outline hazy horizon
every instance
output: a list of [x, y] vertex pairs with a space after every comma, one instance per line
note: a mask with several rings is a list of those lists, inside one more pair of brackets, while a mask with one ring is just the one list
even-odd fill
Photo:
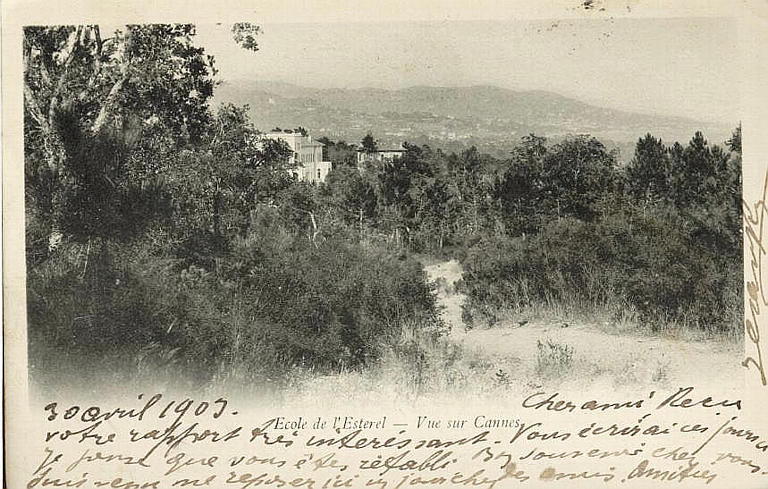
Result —
[[[283, 84], [301, 89], [316, 90], [381, 90], [393, 92], [419, 88], [430, 88], [434, 89], [449, 88], [490, 88], [510, 91], [517, 93], [546, 93], [580, 102], [599, 108], [640, 115], [678, 119], [720, 125], [734, 126], [739, 123], [739, 118], [733, 121], [717, 120], [710, 120], [671, 113], [665, 113], [639, 109], [629, 109], [622, 107], [617, 107], [598, 101], [587, 100], [583, 98], [554, 91], [534, 88], [528, 89], [516, 89], [485, 83], [480, 83], [469, 85], [412, 85], [395, 88], [389, 88], [370, 86], [344, 87], [340, 86], [318, 87], [279, 80], [258, 79], [258, 83], [269, 84]], [[238, 78], [228, 79], [218, 78], [222, 84], [253, 81], [246, 78]]]
[[732, 67], [738, 53], [735, 23], [730, 19], [707, 18], [668, 19], [616, 19], [492, 22], [488, 21], [446, 22], [295, 24], [265, 24], [258, 39], [260, 50], [254, 53], [240, 49], [232, 40], [227, 25], [198, 25], [198, 43], [216, 58], [220, 79], [233, 81], [247, 79], [288, 83], [309, 88], [373, 88], [393, 90], [417, 86], [459, 87], [484, 85], [519, 91], [547, 91], [601, 107], [654, 115], [678, 116], [702, 121], [733, 124], [740, 120], [737, 94], [738, 82]]

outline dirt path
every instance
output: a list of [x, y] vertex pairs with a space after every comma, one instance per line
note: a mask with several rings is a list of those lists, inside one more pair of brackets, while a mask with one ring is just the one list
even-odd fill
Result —
[[464, 294], [449, 292], [445, 289], [453, 290], [455, 286], [454, 284], [462, 278], [462, 270], [460, 264], [455, 260], [451, 260], [428, 266], [424, 268], [430, 280], [434, 282], [438, 282], [438, 300], [440, 305], [443, 309], [441, 315], [442, 319], [451, 326], [451, 333], [458, 339], [464, 337], [464, 326], [462, 320], [462, 305], [465, 299]]
[[662, 385], [679, 386], [695, 385], [702, 388], [722, 389], [723, 385], [733, 385], [733, 380], [744, 376], [744, 369], [739, 366], [742, 350], [741, 346], [718, 341], [686, 341], [663, 337], [610, 332], [611, 324], [601, 325], [566, 322], [556, 318], [544, 320], [517, 318], [513, 321], [502, 322], [493, 328], [466, 331], [461, 319], [461, 306], [466, 297], [452, 291], [454, 283], [462, 277], [461, 264], [453, 260], [425, 267], [428, 277], [439, 284], [438, 300], [443, 307], [443, 319], [452, 326], [452, 340], [501, 366], [500, 370], [508, 369], [511, 375], [535, 378], [537, 360], [539, 356], [539, 342], [568, 346], [572, 352], [572, 364], [565, 374], [573, 384], [595, 386], [603, 384], [609, 387], [658, 386]]

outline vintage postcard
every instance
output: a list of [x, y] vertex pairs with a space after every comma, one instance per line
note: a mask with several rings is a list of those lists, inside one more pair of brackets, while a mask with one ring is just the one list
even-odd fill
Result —
[[768, 308], [762, 270], [768, 177], [768, 53], [768, 7], [764, 3], [603, 1], [497, 2], [244, 2], [220, 6], [197, 2], [15, 2], [2, 4], [3, 263], [7, 488], [28, 488], [418, 488], [768, 487], [768, 394], [762, 335]]

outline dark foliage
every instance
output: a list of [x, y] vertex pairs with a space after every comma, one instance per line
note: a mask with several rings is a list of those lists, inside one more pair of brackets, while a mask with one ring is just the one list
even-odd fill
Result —
[[[598, 139], [584, 135], [568, 137], [553, 145], [534, 135], [526, 136], [509, 158], [501, 161], [470, 148], [458, 154], [406, 143], [402, 156], [357, 170], [355, 147], [325, 139], [326, 150], [335, 167], [323, 185], [309, 184], [291, 179], [287, 145], [263, 139], [247, 118], [247, 107], [224, 106], [211, 112], [213, 60], [193, 44], [194, 28], [188, 25], [130, 26], [105, 41], [94, 26], [25, 29], [25, 151], [29, 340], [33, 371], [55, 372], [68, 355], [104, 367], [119, 359], [135, 369], [157, 361], [198, 383], [245, 369], [252, 378], [277, 379], [297, 364], [323, 370], [366, 365], [413, 324], [433, 336], [442, 332], [431, 287], [411, 252], [458, 256], [466, 268], [467, 315], [554, 301], [576, 307], [599, 307], [610, 304], [634, 310], [652, 328], [666, 320], [718, 331], [739, 328], [741, 256], [741, 132], [738, 128], [724, 150], [696, 133], [689, 143], [668, 145], [648, 134], [638, 141], [633, 161], [624, 169]], [[233, 37], [247, 49], [256, 50], [258, 27], [243, 23], [234, 27]], [[361, 144], [365, 151], [376, 151], [376, 140], [369, 133]]]

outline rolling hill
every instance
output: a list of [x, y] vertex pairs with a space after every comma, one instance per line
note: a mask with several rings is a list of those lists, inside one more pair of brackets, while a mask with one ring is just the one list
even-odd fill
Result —
[[533, 133], [557, 140], [569, 134], [587, 133], [598, 137], [609, 146], [620, 149], [622, 160], [629, 159], [636, 139], [649, 132], [669, 142], [676, 141], [687, 142], [696, 130], [701, 130], [713, 144], [720, 144], [729, 137], [732, 126], [677, 117], [642, 114], [599, 107], [546, 91], [517, 91], [491, 86], [451, 87], [434, 87], [418, 86], [397, 90], [365, 88], [355, 89], [316, 89], [284, 83], [247, 80], [234, 80], [220, 84], [216, 92], [214, 103], [230, 102], [240, 105], [249, 104], [252, 120], [259, 129], [268, 130], [274, 127], [306, 127], [314, 136], [326, 136], [332, 139], [358, 142], [368, 131], [375, 135], [381, 146], [395, 146], [402, 142], [428, 143], [453, 152], [474, 144], [484, 151], [499, 155], [506, 153], [525, 135]]

